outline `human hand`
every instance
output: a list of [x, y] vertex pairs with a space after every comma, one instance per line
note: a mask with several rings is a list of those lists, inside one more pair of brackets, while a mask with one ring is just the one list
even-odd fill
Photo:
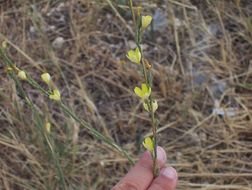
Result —
[[111, 189], [114, 190], [175, 190], [178, 178], [177, 173], [175, 169], [171, 167], [165, 167], [166, 159], [166, 154], [163, 148], [159, 147], [157, 147], [157, 157], [159, 166], [161, 170], [160, 171], [160, 175], [155, 178], [153, 177], [152, 166], [153, 162], [152, 159], [151, 154], [147, 151], [142, 155], [140, 159], [136, 164], [120, 181], [116, 186]]

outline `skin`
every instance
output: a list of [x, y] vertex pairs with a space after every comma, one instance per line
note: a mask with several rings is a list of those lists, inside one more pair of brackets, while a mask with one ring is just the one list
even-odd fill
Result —
[[163, 148], [162, 147], [158, 147], [157, 151], [157, 155], [158, 163], [161, 169], [160, 172], [159, 177], [158, 175], [155, 179], [153, 176], [152, 169], [152, 159], [150, 153], [147, 151], [142, 155], [140, 159], [135, 165], [112, 189], [113, 190], [175, 190], [176, 188], [177, 181], [178, 179], [176, 170], [174, 168], [165, 166], [166, 160], [166, 154]]

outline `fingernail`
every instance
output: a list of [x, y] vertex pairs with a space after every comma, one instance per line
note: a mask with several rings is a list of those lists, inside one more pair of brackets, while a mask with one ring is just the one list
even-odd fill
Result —
[[165, 163], [166, 161], [166, 154], [163, 148], [159, 146], [157, 148], [157, 160], [162, 163]]
[[164, 175], [164, 176], [173, 180], [175, 180], [177, 177], [177, 173], [175, 169], [171, 167], [169, 167], [162, 169], [160, 172], [160, 174]]

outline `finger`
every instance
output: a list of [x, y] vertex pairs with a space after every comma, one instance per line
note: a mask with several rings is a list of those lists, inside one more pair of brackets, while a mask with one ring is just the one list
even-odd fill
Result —
[[178, 179], [176, 170], [174, 168], [170, 167], [165, 167], [167, 168], [163, 168], [160, 172], [160, 175], [156, 178], [153, 181], [151, 185], [148, 190], [175, 190], [177, 182]]
[[[114, 190], [146, 190], [149, 186], [151, 183], [153, 179], [152, 166], [153, 163], [152, 158], [150, 153], [146, 151], [142, 156], [140, 159], [136, 164], [128, 173], [113, 189]], [[157, 147], [157, 157], [159, 166], [162, 167], [165, 165], [166, 159], [166, 155], [164, 149], [160, 147]]]

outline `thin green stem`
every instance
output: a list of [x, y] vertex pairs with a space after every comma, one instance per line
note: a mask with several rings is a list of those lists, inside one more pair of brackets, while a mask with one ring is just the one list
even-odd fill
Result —
[[[153, 103], [152, 93], [147, 100], [148, 109], [150, 112], [151, 121], [152, 127], [153, 139], [154, 145], [153, 164], [153, 174], [155, 177], [158, 176], [159, 170], [157, 160], [157, 126], [155, 118], [155, 115], [153, 110], [153, 106], [152, 101]], [[151, 71], [149, 70], [147, 70], [146, 66], [143, 60], [143, 54], [141, 46], [142, 34], [141, 27], [141, 15], [138, 19], [138, 26], [136, 36], [136, 44], [141, 54], [141, 60], [140, 60], [143, 71], [143, 74], [145, 82], [150, 88], [151, 86], [149, 79], [148, 81], [148, 76], [151, 76]]]
[[133, 4], [132, 0], [129, 0], [129, 5], [133, 19], [134, 26], [135, 24], [136, 26], [136, 21], [135, 14], [133, 6]]
[[132, 165], [134, 163], [132, 159], [127, 152], [115, 143], [114, 144], [113, 140], [107, 137], [106, 137], [96, 130], [90, 126], [90, 124], [85, 121], [81, 119], [65, 105], [64, 105], [61, 101], [60, 106], [65, 113], [69, 116], [71, 117], [76, 121], [82, 126], [88, 129], [91, 133], [93, 135], [98, 139], [103, 141], [114, 148], [127, 158]]
[[50, 140], [44, 133], [43, 127], [42, 120], [32, 101], [29, 98], [27, 94], [24, 90], [20, 82], [16, 76], [12, 73], [10, 73], [10, 76], [14, 81], [17, 87], [19, 92], [20, 92], [22, 97], [23, 97], [27, 104], [30, 108], [35, 116], [35, 121], [37, 121], [36, 125], [42, 137], [44, 137], [44, 141], [45, 140], [47, 145], [49, 148], [51, 156], [53, 159], [55, 167], [59, 177], [59, 183], [61, 187], [65, 190], [66, 188], [66, 184], [64, 174], [61, 167], [59, 160], [59, 159], [51, 144]]
[[[113, 140], [105, 136], [95, 129], [88, 123], [85, 121], [81, 119], [68, 107], [60, 101], [59, 104], [62, 109], [68, 116], [72, 118], [76, 121], [83, 127], [87, 129], [91, 132], [90, 133], [98, 139], [103, 141], [104, 142], [108, 145], [114, 148], [118, 151], [125, 157], [126, 157], [131, 164], [135, 164], [133, 160], [127, 152], [113, 141]], [[44, 89], [34, 80], [27, 74], [27, 81], [31, 86], [47, 96], [49, 96], [49, 92]], [[1, 48], [0, 49], [0, 56], [4, 59], [4, 63], [8, 66], [12, 68], [14, 67], [14, 63], [9, 59]], [[9, 73], [12, 74], [14, 73]]]
[[155, 118], [155, 114], [153, 110], [153, 103], [152, 105], [153, 99], [151, 94], [149, 97], [149, 105], [148, 105], [150, 109], [149, 108], [151, 116], [152, 129], [153, 135], [154, 148], [154, 152], [153, 167], [154, 165], [153, 169], [153, 173], [155, 177], [158, 175], [159, 171], [159, 169], [157, 165], [157, 126]]

